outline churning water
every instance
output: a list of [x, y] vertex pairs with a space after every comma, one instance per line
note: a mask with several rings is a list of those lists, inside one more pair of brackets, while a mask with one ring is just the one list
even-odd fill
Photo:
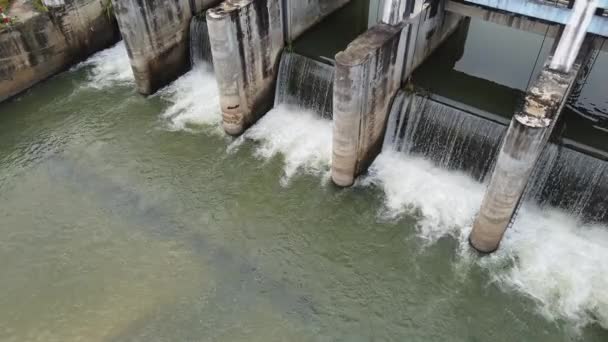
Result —
[[108, 49], [102, 51], [95, 54], [87, 60], [77, 65], [72, 69], [77, 70], [86, 67], [91, 67], [88, 69], [89, 81], [86, 85], [93, 88], [102, 89], [119, 85], [130, 85], [134, 84], [134, 78], [129, 59], [124, 42], [122, 40], [114, 46]]
[[198, 64], [190, 71], [159, 92], [160, 97], [172, 105], [168, 106], [160, 116], [169, 123], [169, 127], [174, 130], [195, 130], [203, 126], [212, 127], [220, 132], [221, 114], [221, 110], [219, 106], [219, 95], [214, 75], [205, 64]]
[[281, 181], [285, 186], [297, 172], [320, 175], [324, 181], [329, 180], [329, 170], [332, 147], [332, 120], [333, 77], [334, 71], [332, 66], [292, 53], [284, 53], [281, 59], [275, 97], [275, 107], [239, 138], [230, 146], [230, 150], [235, 150], [247, 140], [253, 140], [258, 142], [255, 151], [256, 156], [269, 160], [281, 153], [285, 163], [284, 174]]
[[[544, 152], [534, 177], [537, 181], [528, 188], [525, 205], [508, 231], [499, 251], [493, 256], [474, 260], [486, 269], [501, 287], [523, 293], [536, 301], [542, 314], [550, 320], [568, 320], [576, 330], [594, 322], [608, 328], [608, 280], [605, 260], [608, 256], [608, 227], [592, 222], [606, 222], [606, 187], [608, 183], [607, 163], [572, 150], [551, 145]], [[482, 200], [485, 187], [480, 181], [491, 166], [493, 153], [499, 146], [505, 127], [490, 121], [478, 118], [417, 95], [410, 95], [409, 99], [399, 98], [392, 113], [383, 153], [374, 163], [364, 184], [373, 184], [384, 189], [386, 214], [393, 218], [405, 214], [419, 216], [417, 227], [419, 236], [432, 243], [446, 236], [452, 236], [460, 242], [460, 251], [465, 255], [469, 254], [468, 235]], [[467, 143], [475, 144], [474, 155], [467, 155], [466, 151], [473, 148]], [[462, 165], [462, 157], [470, 165]]]
[[[605, 341], [608, 324], [607, 268], [608, 240], [606, 227], [581, 222], [562, 210], [525, 205], [497, 254], [482, 259], [471, 253], [465, 240], [485, 187], [467, 171], [442, 163], [445, 159], [407, 152], [397, 145], [388, 145], [359, 186], [345, 191], [319, 185], [313, 177], [292, 178], [297, 172], [326, 176], [331, 162], [331, 122], [316, 110], [280, 103], [233, 145], [246, 153], [226, 154], [226, 139], [192, 128], [201, 125], [217, 129], [220, 118], [214, 77], [196, 68], [160, 92], [159, 96], [145, 98], [136, 94], [127, 78], [109, 68], [124, 51], [117, 46], [90, 59], [85, 66], [56, 77], [14, 101], [0, 104], [0, 207], [0, 282], [0, 339], [8, 341], [42, 340], [55, 341], [212, 340], [216, 341], [427, 340], [566, 341], [572, 339]], [[454, 154], [467, 145], [450, 132]], [[463, 132], [472, 127], [460, 119]], [[269, 160], [261, 164], [257, 156]]]

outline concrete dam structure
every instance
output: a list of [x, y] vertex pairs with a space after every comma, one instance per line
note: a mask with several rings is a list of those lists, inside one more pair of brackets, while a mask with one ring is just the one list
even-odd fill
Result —
[[600, 0], [171, 0], [0, 0], [11, 7], [0, 15], [0, 259], [0, 340], [17, 341], [319, 341], [606, 341], [608, 337], [608, 97], [607, 1]]
[[[375, 1], [363, 3], [367, 25], [341, 28], [354, 38], [336, 43], [332, 46], [298, 54], [306, 35], [331, 15], [339, 16], [342, 8], [359, 8], [356, 1], [229, 0], [225, 1], [115, 1], [105, 4], [99, 1], [45, 1], [48, 12], [35, 12], [27, 2], [13, 4], [16, 13], [28, 8], [31, 15], [24, 22], [4, 30], [2, 50], [10, 62], [3, 64], [2, 94], [6, 99], [115, 40], [114, 20], [108, 6], [112, 5], [130, 61], [137, 89], [142, 95], [152, 94], [185, 72], [199, 60], [212, 64], [219, 91], [219, 101], [225, 133], [235, 136], [242, 134], [272, 108], [285, 105], [310, 110], [333, 121], [331, 177], [335, 184], [344, 187], [352, 186], [358, 176], [364, 174], [387, 143], [386, 129], [395, 126], [388, 117], [402, 111], [404, 94], [397, 95], [411, 80], [413, 72], [454, 32], [463, 32], [465, 39], [469, 16], [477, 16], [489, 21], [538, 33], [545, 27], [544, 35], [556, 39], [551, 55], [528, 89], [523, 108], [515, 114], [498, 150], [496, 142], [485, 158], [496, 162], [475, 168], [474, 178], [489, 181], [487, 193], [471, 234], [471, 243], [478, 251], [489, 252], [496, 250], [505, 231], [516, 214], [536, 164], [550, 137], [581, 70], [594, 50], [603, 49], [603, 29], [607, 16], [604, 2], [593, 0], [578, 0], [571, 6], [555, 5], [553, 14], [549, 15], [531, 4], [436, 1]], [[564, 11], [570, 11], [567, 25], [562, 28]], [[450, 159], [449, 165], [456, 163], [457, 155], [442, 156]], [[407, 100], [408, 107], [420, 100]], [[430, 145], [434, 133], [426, 137]], [[38, 56], [34, 51], [46, 51]]]

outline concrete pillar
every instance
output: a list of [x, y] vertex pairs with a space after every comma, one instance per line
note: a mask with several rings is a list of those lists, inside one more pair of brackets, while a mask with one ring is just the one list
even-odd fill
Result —
[[345, 5], [352, 0], [282, 0], [283, 6], [284, 23], [285, 31], [285, 37], [288, 42], [292, 42], [305, 31], [313, 26], [330, 14]]
[[[446, 15], [440, 1], [431, 6], [420, 6], [418, 12], [410, 13], [408, 18], [397, 25], [380, 24], [373, 27], [350, 44], [347, 49], [336, 56], [336, 74], [334, 88], [334, 119], [332, 179], [338, 186], [349, 186], [353, 184], [356, 177], [367, 169], [381, 149], [390, 103], [401, 84], [446, 37], [457, 28], [462, 18], [457, 15]], [[395, 4], [389, 8], [398, 12], [390, 18], [398, 18], [409, 10], [416, 11], [419, 0], [410, 2], [411, 6], [400, 7], [401, 1], [385, 2]]]
[[112, 0], [113, 7], [130, 59], [135, 78], [138, 91], [145, 95], [151, 94], [178, 77], [190, 67], [188, 44], [190, 20], [193, 14], [217, 3], [219, 0], [174, 0], [170, 1], [160, 0]]
[[228, 0], [207, 11], [207, 19], [213, 58], [220, 96], [220, 101], [223, 117], [223, 127], [228, 134], [239, 135], [272, 107], [280, 53], [284, 45], [284, 35], [282, 21], [281, 0]]
[[334, 91], [334, 119], [333, 142], [332, 177], [334, 183], [340, 186], [351, 186], [356, 176], [364, 171], [381, 149], [388, 111], [392, 98], [400, 87], [406, 40], [401, 38], [409, 32], [411, 26], [395, 26], [380, 24], [373, 27], [350, 44], [346, 50], [336, 55], [336, 65]]
[[527, 93], [523, 110], [515, 115], [503, 141], [495, 167], [479, 213], [474, 224], [470, 239], [471, 245], [480, 252], [489, 253], [493, 252], [498, 248], [504, 234], [518, 206], [536, 162], [541, 153], [566, 102], [577, 74], [578, 67], [565, 74], [551, 69], [546, 65], [537, 80]]

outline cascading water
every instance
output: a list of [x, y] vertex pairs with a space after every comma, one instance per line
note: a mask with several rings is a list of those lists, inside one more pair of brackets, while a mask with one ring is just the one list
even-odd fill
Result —
[[283, 156], [285, 164], [282, 183], [286, 184], [298, 171], [322, 175], [323, 179], [329, 179], [329, 167], [331, 159], [332, 137], [332, 113], [333, 79], [334, 71], [332, 66], [292, 53], [285, 52], [281, 59], [275, 95], [275, 107], [265, 115], [230, 146], [229, 150], [235, 150], [247, 139], [257, 141], [256, 153], [260, 158], [269, 159], [279, 154]]
[[608, 199], [606, 195], [608, 191], [608, 162], [565, 147], [549, 144], [542, 154], [532, 177], [532, 182], [528, 187], [525, 197], [527, 201], [531, 200], [541, 205], [561, 208], [582, 221], [608, 223]]
[[284, 105], [295, 107], [312, 111], [324, 118], [331, 119], [333, 110], [333, 84], [334, 70], [332, 66], [311, 59], [297, 54], [287, 52], [282, 55], [279, 71], [275, 96], [275, 106]]
[[220, 125], [221, 119], [221, 113], [219, 105], [219, 93], [213, 70], [209, 36], [206, 21], [204, 15], [193, 16], [190, 25], [190, 48], [191, 70], [163, 89], [159, 91], [159, 96], [171, 104], [160, 116], [167, 122], [170, 130], [185, 130], [190, 131], [201, 126], [212, 126], [216, 132], [221, 133]]
[[190, 24], [190, 60], [193, 69], [199, 67], [209, 68], [212, 69], [213, 67], [211, 48], [207, 23], [204, 14], [203, 14], [192, 17]]
[[423, 156], [431, 160], [441, 167], [449, 170], [454, 169], [464, 171], [479, 181], [483, 180], [493, 165], [502, 138], [506, 130], [505, 126], [487, 119], [476, 116], [428, 97], [415, 94], [400, 93], [397, 97], [391, 111], [388, 128], [383, 149], [389, 149], [407, 154]]

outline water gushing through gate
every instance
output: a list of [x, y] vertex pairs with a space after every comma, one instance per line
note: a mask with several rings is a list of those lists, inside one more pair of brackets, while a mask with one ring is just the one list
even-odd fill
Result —
[[292, 53], [284, 53], [280, 64], [275, 96], [275, 107], [263, 117], [230, 146], [229, 151], [237, 148], [247, 139], [257, 141], [256, 155], [264, 159], [270, 159], [279, 154], [283, 156], [285, 165], [282, 183], [286, 184], [299, 171], [321, 175], [324, 180], [329, 180], [329, 167], [331, 159], [332, 129], [333, 67], [329, 65]]
[[203, 15], [199, 15], [192, 18], [190, 24], [190, 61], [193, 69], [199, 67], [211, 69], [213, 68], [213, 63], [208, 29], [206, 19]]

